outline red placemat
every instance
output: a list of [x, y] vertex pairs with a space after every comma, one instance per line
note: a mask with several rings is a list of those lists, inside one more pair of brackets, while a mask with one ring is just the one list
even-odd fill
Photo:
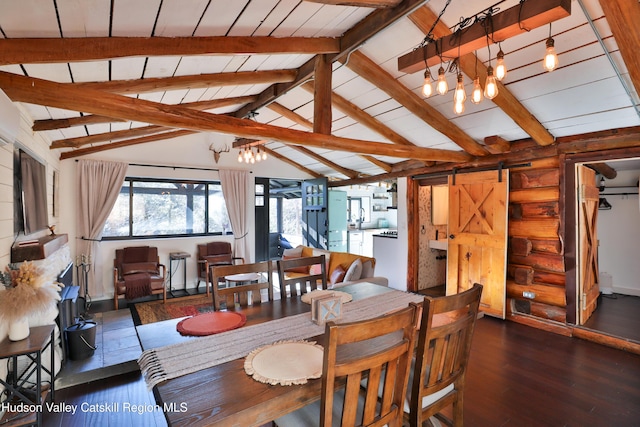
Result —
[[181, 335], [200, 336], [205, 336], [219, 333], [235, 329], [243, 326], [246, 322], [246, 317], [243, 313], [229, 312], [212, 312], [194, 316], [180, 321], [177, 325], [177, 330]]

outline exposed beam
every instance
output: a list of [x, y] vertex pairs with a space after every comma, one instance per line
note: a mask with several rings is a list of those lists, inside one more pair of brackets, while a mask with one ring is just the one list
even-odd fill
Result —
[[351, 179], [358, 177], [360, 175], [357, 171], [343, 167], [329, 160], [323, 156], [305, 147], [301, 146], [289, 145], [289, 147], [307, 156], [312, 158], [330, 168], [342, 174]]
[[[276, 102], [272, 102], [268, 107], [271, 110], [296, 123], [309, 129], [313, 129], [313, 123], [296, 113]], [[391, 172], [391, 165], [372, 156], [368, 155], [361, 155], [359, 156], [388, 172]], [[332, 99], [334, 102], [337, 96], [334, 92], [332, 95]], [[309, 86], [304, 85], [305, 89], [309, 90]], [[313, 92], [313, 88], [311, 86], [311, 92]]]
[[149, 135], [171, 130], [171, 128], [163, 127], [164, 126], [150, 125], [152, 126], [147, 126], [102, 133], [94, 134], [81, 137], [70, 138], [51, 141], [50, 149], [66, 148], [71, 147], [80, 147], [84, 145], [134, 137]]
[[61, 160], [73, 158], [105, 151], [156, 141], [180, 137], [197, 133], [196, 131], [188, 130], [177, 130], [175, 131], [155, 134], [113, 143], [100, 145], [78, 149], [61, 153], [60, 158]]
[[[346, 99], [335, 93], [332, 93], [332, 104], [341, 111], [358, 122], [384, 137], [391, 142], [402, 145], [412, 146], [416, 145], [388, 127]], [[300, 86], [312, 94], [314, 91], [314, 85], [312, 82], [308, 82]]]
[[317, 134], [290, 129], [286, 129], [249, 120], [198, 111], [179, 106], [167, 105], [140, 99], [88, 89], [81, 89], [72, 85], [53, 82], [4, 72], [0, 72], [0, 86], [14, 102], [24, 102], [127, 119], [163, 126], [201, 131], [214, 131], [241, 137], [262, 139], [342, 151], [347, 151], [365, 154], [378, 154], [392, 157], [413, 158], [422, 160], [465, 161], [471, 157], [465, 153], [418, 147], [410, 147]]
[[[41, 131], [59, 129], [90, 124], [95, 124], [115, 122], [125, 122], [128, 120], [116, 119], [110, 117], [95, 115], [86, 115], [84, 116], [66, 119], [40, 120], [35, 120], [32, 129], [34, 131]], [[252, 95], [246, 96], [227, 98], [199, 101], [179, 104], [185, 107], [200, 110], [206, 110], [241, 104], [244, 104], [255, 101], [256, 97]]]
[[640, 29], [638, 25], [640, 21], [640, 3], [636, 0], [600, 0], [599, 2], [604, 12], [606, 20], [609, 25], [636, 92], [640, 96], [640, 53], [638, 52], [640, 45]]
[[590, 163], [586, 165], [604, 177], [608, 179], [615, 179], [617, 176], [617, 171], [607, 164], [605, 163]]
[[216, 36], [212, 37], [100, 37], [64, 38], [0, 39], [0, 51], [4, 53], [0, 57], [0, 65], [44, 63], [62, 63], [101, 60], [124, 57], [149, 56], [179, 56], [225, 54], [267, 54], [290, 53], [304, 54], [335, 53], [339, 51], [339, 39], [334, 38], [272, 37], [241, 37]]
[[263, 146], [261, 149], [266, 150], [267, 154], [279, 159], [280, 160], [287, 163], [304, 172], [314, 177], [315, 178], [319, 178], [323, 176], [323, 175], [316, 172], [303, 166], [292, 160], [282, 155], [276, 151]]
[[269, 104], [268, 108], [273, 111], [290, 120], [310, 130], [314, 129], [313, 128], [313, 123], [300, 115], [280, 104], [276, 102], [272, 102], [274, 103]]
[[313, 132], [327, 135], [331, 134], [332, 124], [332, 110], [331, 106], [332, 88], [332, 63], [326, 55], [316, 55], [314, 79], [315, 83], [314, 88], [314, 109]]
[[124, 80], [100, 82], [89, 82], [73, 83], [76, 87], [84, 89], [92, 89], [124, 94], [129, 93], [163, 92], [168, 90], [204, 88], [216, 86], [235, 85], [262, 84], [294, 81], [296, 77], [296, 70], [269, 70], [267, 71], [256, 71], [225, 73], [194, 75], [157, 78], [149, 78], [133, 80]]
[[521, 2], [517, 5], [495, 15], [491, 19], [492, 27], [487, 29], [486, 26], [489, 21], [485, 20], [478, 21], [466, 28], [458, 34], [441, 37], [433, 43], [429, 43], [398, 58], [398, 70], [407, 73], [413, 73], [425, 69], [425, 61], [429, 67], [441, 63], [441, 57], [453, 59], [487, 46], [487, 30], [494, 41], [502, 41], [571, 15], [571, 0], [538, 0]]
[[510, 152], [511, 146], [510, 142], [501, 137], [497, 135], [489, 136], [484, 138], [485, 145], [490, 153], [495, 154]]
[[593, 132], [557, 138], [557, 144], [545, 147], [537, 145], [531, 138], [512, 143], [512, 147], [526, 147], [521, 149], [514, 149], [510, 152], [497, 155], [490, 155], [476, 158], [471, 161], [462, 163], [442, 163], [433, 167], [407, 168], [400, 170], [395, 170], [390, 173], [361, 177], [351, 180], [329, 182], [329, 187], [338, 187], [346, 185], [358, 185], [401, 177], [406, 177], [439, 172], [450, 172], [454, 167], [459, 169], [497, 165], [502, 161], [505, 168], [525, 162], [534, 161], [543, 159], [556, 158], [562, 153], [573, 154], [580, 154], [598, 151], [602, 151], [601, 156], [606, 157], [606, 151], [619, 152], [624, 151], [628, 156], [638, 157], [637, 153], [640, 148], [640, 126]]
[[[501, 82], [498, 82], [499, 89], [497, 97], [492, 100], [506, 114], [522, 129], [540, 145], [547, 145], [552, 144], [555, 140], [554, 136], [539, 122]], [[487, 67], [472, 53], [461, 56], [459, 64], [462, 71], [469, 77], [473, 79], [477, 73], [483, 85], [487, 76]], [[433, 24], [437, 20], [437, 16], [429, 7], [425, 6], [412, 13], [409, 17], [412, 22], [426, 34], [431, 28]], [[433, 37], [444, 37], [452, 34], [448, 26], [440, 20], [433, 31]]]
[[125, 122], [128, 120], [120, 119], [115, 119], [110, 117], [94, 115], [84, 115], [84, 116], [60, 119], [35, 120], [32, 129], [34, 132], [68, 128], [72, 127], [89, 125], [94, 124], [100, 124], [116, 122]]
[[[340, 39], [340, 51], [332, 56], [331, 61], [334, 62], [352, 52], [379, 32], [395, 23], [427, 2], [429, 0], [403, 0], [398, 6], [391, 8], [378, 9], [369, 15], [345, 33]], [[315, 61], [315, 56], [297, 69], [297, 77], [293, 82], [275, 84], [266, 89], [260, 94], [258, 100], [236, 111], [236, 117], [245, 117], [252, 111], [256, 111], [272, 102], [285, 93], [313, 77]]]
[[350, 6], [362, 7], [379, 8], [385, 8], [394, 7], [398, 5], [402, 0], [308, 0], [306, 1], [317, 3], [333, 5]]
[[450, 121], [436, 109], [425, 102], [417, 95], [397, 80], [373, 61], [360, 52], [353, 52], [346, 66], [382, 90], [430, 126], [450, 139], [468, 153], [478, 157], [488, 154], [487, 150]]

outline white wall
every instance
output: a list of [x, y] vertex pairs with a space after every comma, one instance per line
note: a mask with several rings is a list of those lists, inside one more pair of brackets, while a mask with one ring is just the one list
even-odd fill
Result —
[[[258, 164], [250, 165], [237, 163], [237, 149], [222, 154], [219, 163], [215, 163], [209, 147], [212, 142], [219, 146], [226, 144], [231, 146], [233, 138], [229, 136], [216, 134], [195, 134], [189, 136], [144, 144], [103, 152], [85, 157], [100, 160], [122, 161], [130, 164], [134, 163], [194, 168], [215, 169], [248, 169], [253, 171], [251, 177], [261, 177], [307, 179], [311, 178], [292, 166], [272, 157]], [[158, 247], [161, 262], [169, 269], [169, 253], [180, 251], [190, 253], [191, 257], [186, 260], [187, 278], [187, 287], [195, 287], [197, 281], [196, 256], [197, 244], [217, 240], [233, 241], [233, 236], [211, 236], [203, 237], [165, 238], [161, 239], [104, 241], [99, 244], [99, 252], [93, 262], [96, 273], [97, 280], [101, 280], [105, 291], [104, 295], [90, 295], [94, 299], [113, 298], [113, 260], [115, 249], [133, 245], [150, 245]], [[75, 234], [76, 222], [76, 162], [73, 158], [62, 161], [61, 186], [64, 190], [61, 196], [63, 220], [61, 226], [63, 232], [68, 232], [73, 254], [80, 255], [75, 253], [76, 239], [82, 237]], [[163, 178], [217, 180], [219, 176], [217, 171], [158, 167], [129, 166], [127, 176]], [[254, 235], [255, 211], [251, 208], [248, 214], [250, 254], [254, 255], [255, 249]], [[182, 266], [174, 261], [174, 289], [183, 287]], [[253, 192], [250, 193], [249, 206], [253, 206]]]
[[[640, 171], [619, 171], [615, 180], [606, 180], [605, 185], [604, 196], [612, 206], [612, 210], [599, 210], [597, 229], [599, 244], [599, 267], [601, 275], [610, 274], [612, 281], [612, 291], [616, 293], [640, 296], [640, 263], [638, 259], [640, 252], [640, 210], [637, 192], [637, 183], [640, 176]], [[636, 194], [627, 196], [615, 195], [605, 195], [609, 193], [619, 193], [636, 191]], [[625, 188], [610, 188], [614, 186], [633, 186]]]

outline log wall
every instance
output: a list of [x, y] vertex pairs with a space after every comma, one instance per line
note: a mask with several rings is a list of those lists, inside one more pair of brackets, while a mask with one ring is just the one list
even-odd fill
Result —
[[510, 180], [509, 209], [507, 289], [507, 303], [510, 312], [524, 313], [535, 317], [557, 321], [562, 323], [566, 323], [566, 305], [565, 269], [563, 243], [560, 232], [561, 225], [560, 208], [560, 166], [558, 157], [533, 161], [531, 167], [511, 170]]

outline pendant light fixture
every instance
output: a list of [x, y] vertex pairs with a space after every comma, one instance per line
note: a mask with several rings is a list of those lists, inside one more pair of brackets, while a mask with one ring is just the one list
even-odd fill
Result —
[[546, 50], [543, 62], [543, 65], [546, 71], [550, 72], [554, 70], [559, 65], [558, 57], [555, 50], [554, 44], [554, 40], [551, 36], [551, 24], [549, 24], [549, 36], [546, 42]]
[[424, 80], [422, 90], [423, 95], [427, 98], [431, 96], [433, 92], [433, 88], [431, 82], [432, 78], [431, 75], [429, 68], [426, 68], [424, 75]]
[[457, 114], [461, 114], [465, 111], [464, 103], [467, 97], [466, 94], [463, 81], [463, 76], [460, 71], [457, 76], [457, 82], [456, 87], [454, 93], [454, 112]]
[[437, 92], [441, 95], [445, 95], [448, 91], [448, 84], [445, 75], [445, 71], [442, 65], [440, 66], [438, 73], [438, 78], [437, 82], [436, 87]]
[[498, 81], [501, 81], [506, 77], [507, 71], [506, 65], [504, 61], [504, 52], [502, 51], [500, 43], [499, 44], [499, 51], [496, 58], [497, 62], [496, 63], [495, 76]]
[[493, 68], [490, 64], [487, 69], [487, 77], [485, 82], [485, 86], [484, 95], [487, 99], [491, 99], [495, 98], [498, 94], [498, 90], [497, 81], [493, 73]]

